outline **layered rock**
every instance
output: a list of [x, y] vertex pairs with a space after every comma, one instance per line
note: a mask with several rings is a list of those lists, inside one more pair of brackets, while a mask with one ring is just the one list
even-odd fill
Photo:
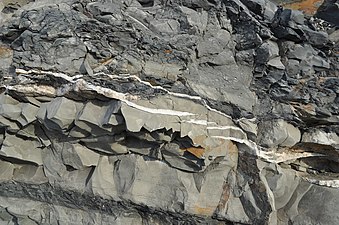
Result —
[[0, 168], [0, 218], [8, 224], [261, 224], [335, 224], [339, 223], [335, 205], [339, 204], [338, 155], [338, 56], [335, 49], [339, 46], [333, 31], [321, 31], [300, 12], [281, 8], [268, 1], [122, 1], [52, 1], [37, 1], [3, 2], [0, 29], [1, 44], [0, 49], [2, 84], [0, 99]]

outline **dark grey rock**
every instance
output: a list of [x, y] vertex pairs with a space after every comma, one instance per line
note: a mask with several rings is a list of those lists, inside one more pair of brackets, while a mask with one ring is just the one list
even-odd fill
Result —
[[328, 34], [325, 32], [315, 31], [310, 29], [310, 28], [305, 27], [303, 30], [307, 38], [312, 45], [319, 46], [323, 46], [327, 44], [328, 40]]
[[322, 3], [322, 4], [318, 9], [316, 15], [318, 17], [336, 25], [338, 28], [339, 24], [339, 16], [338, 11], [339, 13], [338, 1], [336, 0], [327, 0]]

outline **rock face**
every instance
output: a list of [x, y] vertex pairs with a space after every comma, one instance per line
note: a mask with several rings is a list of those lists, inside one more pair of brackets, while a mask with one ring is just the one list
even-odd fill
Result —
[[321, 31], [300, 12], [279, 7], [270, 1], [238, 0], [213, 1], [103, 0], [98, 1], [74, 0], [50, 1], [21, 0], [16, 2], [3, 0], [0, 4], [0, 71], [1, 79], [0, 114], [0, 222], [6, 224], [248, 224], [258, 225], [311, 224], [339, 224], [337, 208], [339, 196], [339, 117], [338, 38], [335, 30]]

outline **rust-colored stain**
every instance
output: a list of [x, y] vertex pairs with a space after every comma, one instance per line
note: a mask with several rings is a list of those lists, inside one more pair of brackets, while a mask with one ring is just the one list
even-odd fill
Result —
[[284, 7], [287, 8], [296, 10], [300, 10], [304, 12], [306, 14], [310, 15], [314, 15], [316, 12], [319, 6], [322, 4], [323, 0], [301, 0], [303, 1], [298, 1], [290, 3], [283, 4]]
[[222, 212], [224, 208], [225, 208], [230, 196], [230, 187], [228, 183], [226, 182], [224, 182], [222, 195], [221, 196], [219, 203], [217, 207], [217, 211], [220, 212]]
[[305, 104], [307, 105], [302, 105], [303, 108], [308, 111], [313, 111], [311, 112], [315, 111], [315, 106], [311, 104]]
[[229, 141], [227, 145], [228, 150], [230, 154], [238, 154], [238, 150], [237, 146], [234, 142], [230, 141]]
[[204, 141], [206, 140], [207, 136], [205, 135], [200, 135], [195, 137], [194, 136], [193, 141], [194, 143], [200, 145], [200, 146], [204, 146]]
[[188, 147], [190, 148], [182, 149], [189, 152], [198, 158], [202, 158], [204, 155], [205, 149], [201, 147]]
[[100, 66], [101, 65], [106, 65], [112, 62], [113, 60], [113, 58], [106, 58], [99, 61]]
[[163, 51], [167, 54], [171, 54], [172, 52], [172, 50], [165, 50]]
[[2, 58], [6, 58], [11, 56], [12, 54], [12, 49], [9, 48], [5, 46], [0, 46], [0, 57]]
[[195, 214], [202, 215], [204, 215], [209, 216], [213, 214], [215, 209], [211, 207], [205, 207], [195, 206], [194, 208]]
[[302, 111], [306, 112], [306, 113], [314, 115], [315, 113], [315, 106], [312, 104], [306, 104], [294, 103], [296, 104], [292, 104], [292, 107], [297, 110], [299, 111], [300, 109], [302, 114]]

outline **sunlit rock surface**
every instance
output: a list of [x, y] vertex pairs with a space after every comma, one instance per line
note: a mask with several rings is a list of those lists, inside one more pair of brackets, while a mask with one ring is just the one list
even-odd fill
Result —
[[1, 83], [0, 106], [0, 222], [4, 224], [248, 224], [260, 225], [309, 224], [338, 224], [339, 176], [338, 34], [334, 24], [320, 27], [318, 23], [305, 17], [301, 12], [277, 7], [273, 2], [248, 0], [200, 1], [117, 0], [81, 1], [24, 0], [20, 1], [1, 1], [0, 6], [0, 67]]

